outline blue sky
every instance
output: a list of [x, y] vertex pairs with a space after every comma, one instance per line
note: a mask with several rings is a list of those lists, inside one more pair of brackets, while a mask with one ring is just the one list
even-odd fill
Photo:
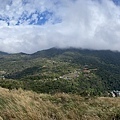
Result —
[[[1, 22], [9, 26], [22, 25], [44, 25], [45, 23], [50, 21], [52, 24], [56, 24], [62, 21], [60, 17], [56, 15], [56, 11], [54, 10], [58, 10], [56, 8], [62, 6], [60, 1], [54, 0], [51, 1], [49, 0], [48, 1], [46, 0], [17, 0], [17, 2], [15, 2], [12, 0], [6, 0], [6, 2], [3, 2], [3, 9], [2, 7], [3, 14], [1, 11], [0, 18], [0, 22]], [[1, 0], [2, 3], [3, 0]], [[50, 2], [50, 6], [49, 4]], [[52, 8], [53, 6], [54, 8]]]
[[[62, 18], [59, 17], [61, 16], [55, 16], [55, 11], [50, 8], [48, 7], [50, 6], [46, 6], [46, 9], [45, 9], [41, 11], [41, 8], [38, 7], [41, 6], [41, 5], [39, 1], [44, 1], [42, 0], [34, 0], [37, 2], [33, 2], [33, 0], [18, 0], [18, 4], [16, 1], [16, 6], [13, 1], [14, 0], [7, 0], [7, 2], [5, 2], [5, 9], [2, 9], [6, 11], [6, 13], [2, 14], [0, 14], [0, 21], [5, 22], [8, 26], [13, 25], [20, 25], [24, 24], [29, 25], [44, 25], [46, 22], [51, 21], [51, 23], [55, 24], [58, 23], [62, 22]], [[62, 7], [64, 6], [64, 2], [57, 0], [51, 0], [52, 5], [55, 5], [52, 7]], [[119, 5], [120, 4], [120, 0], [113, 0], [113, 2], [115, 5]], [[15, 18], [17, 18], [14, 16], [18, 15], [17, 12], [19, 9], [19, 15], [16, 20]], [[72, 2], [73, 2], [73, 3], [77, 1], [78, 0], [68, 0]], [[99, 3], [101, 3], [104, 1], [102, 0], [98, 0]], [[12, 12], [13, 15], [11, 16], [9, 13], [9, 11]], [[20, 12], [19, 7], [23, 8], [22, 9]], [[37, 3], [40, 4], [39, 6], [36, 6]], [[31, 7], [34, 10], [30, 11]], [[26, 7], [27, 6], [30, 8], [26, 9]], [[97, 0], [93, 0], [95, 2], [97, 2]], [[9, 9], [12, 8], [13, 10], [13, 11]], [[46, 0], [45, 4], [47, 2]], [[13, 19], [14, 23], [12, 21]], [[2, 1], [4, 0], [0, 0]], [[90, 1], [92, 0], [90, 0], [88, 0]], [[33, 8], [32, 6], [33, 4]], [[69, 5], [69, 2], [68, 3]], [[14, 11], [15, 10], [17, 11]]]
[[62, 48], [71, 47], [81, 48], [96, 49], [105, 49], [116, 50], [120, 51], [120, 39], [119, 41], [120, 35], [120, 0], [0, 0], [0, 38], [0, 51], [11, 52], [21, 52], [32, 53], [36, 51], [53, 47], [58, 47]]
[[120, 5], [120, 0], [113, 0], [113, 1], [116, 5]]

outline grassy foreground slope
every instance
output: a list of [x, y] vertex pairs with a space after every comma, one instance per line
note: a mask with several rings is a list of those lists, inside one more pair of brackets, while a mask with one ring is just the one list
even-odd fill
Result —
[[61, 93], [57, 93], [53, 95], [45, 94], [38, 94], [34, 92], [30, 91], [23, 91], [22, 89], [9, 91], [8, 89], [0, 88], [0, 120], [48, 120], [119, 120], [120, 118], [120, 98], [107, 98], [102, 97], [94, 98], [85, 98], [77, 95]]

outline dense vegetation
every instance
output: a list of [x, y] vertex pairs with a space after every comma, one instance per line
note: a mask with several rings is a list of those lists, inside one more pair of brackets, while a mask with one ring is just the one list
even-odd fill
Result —
[[[93, 95], [107, 95], [107, 91], [108, 92], [112, 90], [120, 90], [120, 53], [116, 51], [115, 52], [107, 50], [107, 51], [86, 50], [80, 49], [68, 48], [70, 49], [64, 49], [50, 48], [52, 49], [40, 51], [33, 54], [27, 54], [23, 53], [15, 54], [9, 54], [2, 52], [0, 54], [0, 76], [1, 74], [0, 86], [11, 89], [16, 88], [21, 88], [35, 91], [39, 93], [41, 92], [44, 93], [56, 93], [61, 92], [68, 93], [72, 93], [88, 96]], [[5, 76], [5, 81], [3, 77], [3, 76]]]

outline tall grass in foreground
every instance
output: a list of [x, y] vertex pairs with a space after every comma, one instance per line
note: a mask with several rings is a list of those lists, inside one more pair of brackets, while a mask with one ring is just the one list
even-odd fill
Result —
[[23, 91], [22, 89], [9, 91], [8, 89], [0, 88], [0, 120], [120, 120], [120, 98], [110, 98], [106, 97], [90, 98], [86, 98], [76, 95], [71, 94], [58, 93], [53, 95], [45, 94], [38, 94], [34, 92], [30, 91]]

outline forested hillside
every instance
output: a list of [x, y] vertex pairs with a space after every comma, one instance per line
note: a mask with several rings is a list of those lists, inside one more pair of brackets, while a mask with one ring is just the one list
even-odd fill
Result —
[[77, 49], [73, 48], [63, 49], [52, 48], [47, 50], [39, 51], [33, 54], [28, 54], [22, 53], [14, 54], [0, 53], [0, 73], [1, 77], [0, 84], [3, 88], [4, 87], [11, 89], [16, 88], [22, 87], [20, 88], [36, 91], [36, 92], [49, 93], [63, 92], [68, 93], [74, 93], [82, 95], [107, 95], [107, 92], [114, 90], [120, 90], [120, 53], [116, 51], [102, 50], [101, 51], [95, 50]]

